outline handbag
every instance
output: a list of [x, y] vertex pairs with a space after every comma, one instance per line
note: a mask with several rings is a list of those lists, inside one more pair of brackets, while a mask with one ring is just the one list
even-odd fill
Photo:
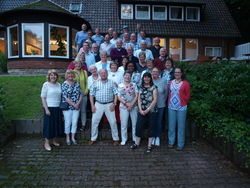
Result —
[[68, 110], [69, 108], [69, 104], [66, 102], [62, 102], [61, 100], [59, 107], [61, 110]]

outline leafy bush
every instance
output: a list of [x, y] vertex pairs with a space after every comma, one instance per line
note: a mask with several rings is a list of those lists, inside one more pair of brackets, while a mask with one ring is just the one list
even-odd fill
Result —
[[7, 56], [5, 54], [1, 53], [0, 54], [0, 72], [7, 73]]
[[211, 133], [218, 137], [222, 138], [226, 141], [234, 143], [238, 151], [243, 151], [248, 159], [246, 163], [247, 168], [250, 164], [250, 126], [249, 122], [250, 116], [250, 65], [245, 62], [238, 63], [228, 62], [221, 62], [216, 64], [196, 65], [188, 65], [179, 61], [178, 66], [182, 67], [187, 75], [187, 79], [190, 83], [191, 87], [191, 99], [188, 108], [188, 118], [204, 128], [207, 133]]
[[3, 112], [5, 103], [4, 98], [5, 93], [2, 87], [0, 85], [0, 130], [2, 130], [3, 126], [5, 121]]

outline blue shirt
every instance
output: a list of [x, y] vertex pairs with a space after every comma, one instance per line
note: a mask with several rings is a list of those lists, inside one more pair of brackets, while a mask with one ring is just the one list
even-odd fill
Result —
[[75, 44], [76, 44], [78, 48], [78, 52], [79, 50], [82, 46], [83, 42], [85, 42], [87, 40], [88, 36], [87, 32], [85, 31], [79, 31], [76, 33], [75, 40]]
[[99, 47], [100, 45], [100, 44], [104, 42], [104, 37], [101, 35], [93, 35], [92, 38], [92, 40], [96, 41], [94, 42], [98, 44]]

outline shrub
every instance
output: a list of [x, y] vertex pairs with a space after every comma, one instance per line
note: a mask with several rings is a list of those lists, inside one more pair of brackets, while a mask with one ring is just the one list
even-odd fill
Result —
[[8, 69], [7, 71], [7, 56], [5, 54], [1, 53], [0, 54], [0, 72], [7, 73]]
[[5, 103], [4, 98], [5, 93], [2, 87], [0, 85], [0, 129], [1, 133], [4, 125], [5, 120], [3, 112]]

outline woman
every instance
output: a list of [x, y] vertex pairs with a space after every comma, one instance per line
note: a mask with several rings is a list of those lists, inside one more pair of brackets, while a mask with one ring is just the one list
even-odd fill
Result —
[[78, 61], [79, 61], [83, 64], [82, 65], [81, 69], [87, 71], [87, 66], [85, 60], [85, 54], [82, 50], [82, 52], [79, 52], [77, 55], [77, 56], [74, 61], [70, 62], [70, 63], [67, 68], [67, 69], [74, 70], [75, 66], [75, 62]]
[[82, 64], [80, 61], [75, 61], [75, 70], [74, 68], [75, 74], [75, 78], [74, 80], [80, 84], [80, 86], [82, 97], [82, 101], [80, 106], [81, 120], [82, 125], [81, 130], [84, 130], [86, 125], [86, 113], [87, 103], [88, 85], [88, 75], [87, 71], [83, 70], [81, 70]]
[[[80, 106], [82, 99], [81, 91], [80, 88], [80, 84], [74, 81], [75, 77], [75, 72], [72, 70], [67, 70], [65, 74], [65, 81], [62, 85], [62, 102], [66, 102], [70, 105], [68, 110], [64, 110], [63, 112], [65, 123], [66, 145], [71, 145], [71, 142], [75, 145], [77, 144], [75, 138], [75, 136], [79, 114]], [[70, 132], [71, 134], [71, 141], [70, 140]]]
[[167, 60], [166, 58], [165, 64], [165, 68], [162, 72], [161, 77], [167, 80], [167, 84], [170, 80], [173, 80], [174, 78], [174, 67], [173, 60], [169, 58]]
[[162, 129], [162, 122], [165, 109], [166, 105], [167, 93], [168, 86], [165, 80], [166, 79], [160, 78], [160, 71], [156, 66], [152, 71], [153, 78], [153, 82], [157, 87], [158, 92], [157, 105], [158, 110], [156, 120], [155, 133], [155, 137], [153, 138], [152, 145], [160, 146], [160, 137]]
[[147, 69], [146, 62], [146, 53], [144, 52], [140, 52], [139, 55], [139, 63], [136, 63], [136, 68], [139, 73], [141, 73], [145, 70]]
[[128, 71], [130, 71], [132, 74], [131, 78], [131, 82], [135, 83], [138, 87], [139, 86], [141, 81], [141, 77], [140, 75], [136, 70], [136, 68], [135, 63], [131, 62], [128, 62], [125, 67], [125, 72]]
[[142, 80], [142, 84], [139, 91], [138, 102], [139, 111], [138, 116], [136, 127], [136, 142], [129, 148], [134, 149], [135, 149], [139, 146], [142, 135], [143, 129], [144, 124], [148, 123], [148, 146], [146, 152], [149, 153], [152, 151], [152, 147], [151, 147], [154, 134], [154, 126], [156, 117], [157, 109], [156, 105], [157, 103], [157, 88], [153, 83], [152, 77], [150, 73], [146, 72], [143, 76]]
[[118, 64], [115, 62], [111, 62], [110, 65], [110, 71], [108, 73], [108, 79], [112, 80], [116, 86], [117, 88], [118, 86], [122, 81], [122, 75], [120, 71], [118, 71]]
[[47, 81], [43, 85], [41, 92], [41, 97], [44, 110], [43, 134], [44, 139], [45, 137], [45, 142], [44, 147], [47, 151], [51, 151], [50, 140], [51, 138], [52, 140], [52, 144], [55, 146], [60, 146], [60, 145], [56, 140], [55, 138], [63, 135], [63, 127], [61, 113], [59, 107], [61, 99], [61, 87], [60, 83], [57, 82], [58, 78], [58, 73], [54, 70], [50, 70], [49, 72], [48, 70]]
[[97, 71], [97, 69], [95, 65], [91, 65], [90, 68], [91, 77], [90, 75], [88, 78], [88, 89], [90, 89], [94, 83], [98, 80], [99, 80], [99, 75]]
[[152, 71], [154, 67], [154, 63], [153, 60], [150, 59], [146, 61], [146, 63], [147, 69], [145, 70], [141, 73], [141, 77], [143, 77], [143, 74], [147, 72], [151, 73], [152, 75]]
[[138, 109], [136, 104], [138, 96], [138, 89], [136, 84], [131, 82], [131, 72], [127, 71], [124, 74], [123, 81], [124, 79], [123, 83], [119, 84], [118, 89], [118, 99], [120, 102], [120, 108], [119, 106], [120, 111], [121, 129], [121, 134], [122, 140], [121, 145], [125, 145], [127, 141], [127, 131], [129, 115], [130, 115], [132, 123], [132, 138], [135, 143], [136, 140], [135, 133], [137, 117]]
[[118, 71], [122, 73], [122, 75], [123, 75], [125, 71], [125, 67], [128, 62], [128, 58], [129, 57], [126, 56], [122, 57], [122, 67], [121, 65], [118, 69]]
[[187, 105], [188, 102], [190, 97], [190, 87], [189, 83], [185, 80], [185, 77], [182, 69], [180, 68], [175, 68], [174, 73], [175, 80], [170, 81], [169, 86], [168, 107], [169, 128], [168, 133], [169, 143], [168, 147], [173, 148], [175, 142], [176, 132], [176, 121], [178, 130], [177, 132], [178, 136], [177, 143], [177, 150], [179, 151], [183, 149], [185, 141], [185, 125], [186, 121]]

